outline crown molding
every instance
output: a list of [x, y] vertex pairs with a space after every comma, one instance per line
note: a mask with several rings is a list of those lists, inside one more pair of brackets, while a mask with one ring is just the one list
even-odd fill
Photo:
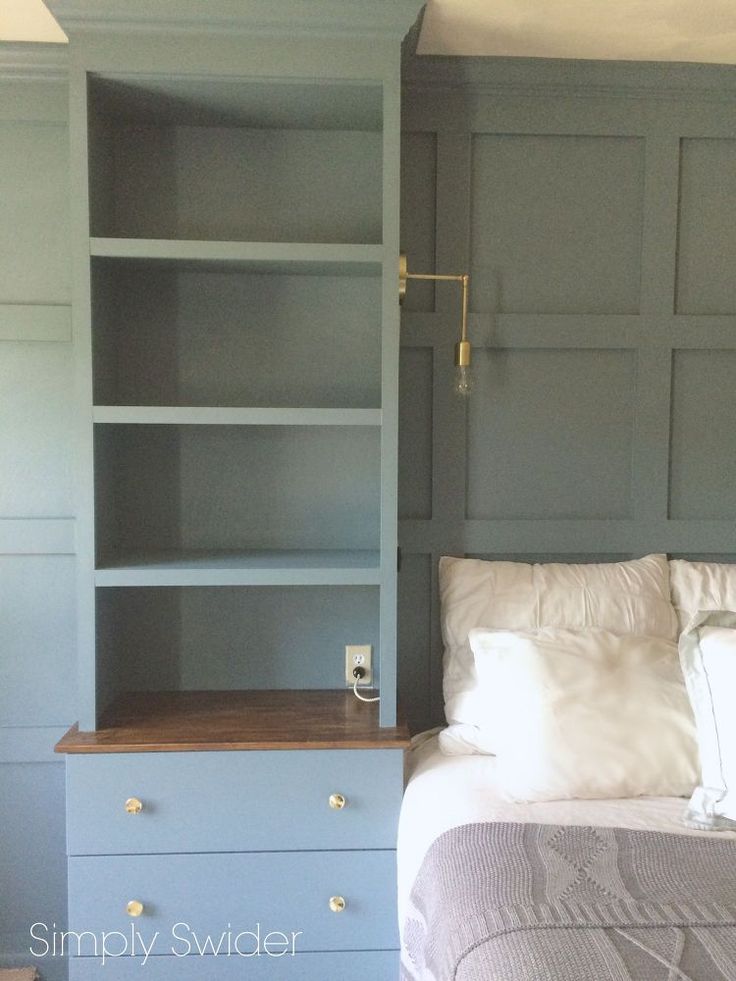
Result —
[[209, 33], [234, 32], [271, 36], [277, 35], [327, 37], [403, 38], [416, 19], [423, 5], [422, 0], [205, 0], [127, 0], [123, 3], [118, 0], [43, 0], [65, 31], [71, 35], [90, 31], [113, 30], [126, 32]]
[[731, 101], [736, 97], [736, 65], [723, 65], [664, 62], [639, 62], [554, 59], [409, 55], [405, 54], [402, 65], [402, 81], [405, 89], [424, 90], [464, 91], [468, 93], [507, 93], [511, 95], [533, 95], [589, 97], [613, 96], [635, 98], [674, 98], [686, 96]]
[[0, 78], [7, 79], [11, 78], [59, 80], [66, 80], [68, 73], [68, 45], [61, 43], [0, 42]]

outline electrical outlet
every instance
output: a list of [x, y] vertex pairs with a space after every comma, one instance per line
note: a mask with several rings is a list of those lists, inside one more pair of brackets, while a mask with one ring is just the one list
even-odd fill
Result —
[[358, 684], [359, 687], [371, 685], [372, 679], [372, 645], [347, 645], [345, 648], [345, 677], [346, 685], [353, 687], [355, 682], [355, 678], [353, 674], [354, 669], [358, 667], [362, 668], [365, 673], [363, 677], [359, 679]]

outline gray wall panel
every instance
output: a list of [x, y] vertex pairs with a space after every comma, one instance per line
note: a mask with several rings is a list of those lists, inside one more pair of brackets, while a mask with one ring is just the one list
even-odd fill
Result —
[[499, 313], [635, 313], [638, 309], [643, 186], [643, 141], [626, 137], [550, 136], [475, 133], [472, 141], [471, 236], [474, 310]]
[[3, 341], [0, 362], [0, 457], [3, 478], [0, 482], [0, 517], [42, 517], [72, 514], [72, 450], [70, 436], [72, 425], [73, 371], [70, 343], [36, 343]]
[[429, 348], [411, 348], [403, 347], [400, 358], [400, 388], [403, 394], [400, 406], [399, 430], [399, 518], [416, 518], [427, 519], [432, 517], [432, 409], [433, 351]]
[[76, 695], [74, 560], [72, 556], [0, 555], [0, 586], [3, 614], [0, 620], [0, 726], [44, 726], [63, 725], [74, 718]]
[[734, 275], [734, 256], [736, 252], [736, 139], [684, 139], [681, 144], [679, 247], [677, 269], [677, 310], [681, 313], [714, 315], [736, 313], [736, 279]]
[[0, 303], [63, 303], [69, 300], [70, 256], [68, 246], [69, 223], [68, 214], [68, 138], [66, 125], [61, 122], [21, 120], [0, 123], [0, 200], [2, 211], [0, 226]]
[[635, 361], [630, 351], [535, 350], [485, 350], [475, 352], [476, 387], [468, 406], [467, 517], [472, 519], [495, 518], [622, 518], [630, 515], [632, 433], [635, 389]]
[[736, 515], [736, 401], [734, 397], [734, 379], [736, 375], [736, 350], [676, 351], [673, 361], [671, 466], [670, 487], [670, 517], [676, 519], [733, 519]]
[[434, 678], [434, 672], [431, 653], [432, 649], [431, 595], [432, 591], [432, 555], [409, 554], [403, 558], [399, 584], [399, 683], [402, 694], [401, 704], [412, 730], [419, 731], [432, 725], [433, 719], [431, 698]]

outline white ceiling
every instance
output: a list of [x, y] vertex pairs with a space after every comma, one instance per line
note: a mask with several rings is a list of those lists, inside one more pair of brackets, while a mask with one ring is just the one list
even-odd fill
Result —
[[419, 54], [449, 54], [601, 59], [690, 61], [736, 63], [736, 0], [429, 0], [418, 48]]
[[[736, 0], [428, 0], [418, 52], [422, 54], [481, 55], [639, 60], [661, 60], [736, 63]], [[27, 41], [65, 41], [65, 36], [41, 0], [0, 0], [0, 40]]]
[[41, 0], [0, 0], [0, 40], [13, 41], [66, 42], [66, 36]]

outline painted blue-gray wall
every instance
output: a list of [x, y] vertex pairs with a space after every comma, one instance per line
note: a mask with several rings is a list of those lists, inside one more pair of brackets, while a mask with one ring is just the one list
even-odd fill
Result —
[[736, 552], [736, 389], [733, 383], [736, 362], [736, 78], [732, 67], [481, 59], [408, 58], [404, 67], [402, 187], [402, 245], [413, 271], [471, 272], [470, 334], [474, 345], [475, 390], [466, 408], [451, 396], [452, 359], [460, 308], [457, 288], [410, 283], [402, 320], [400, 466], [400, 690], [414, 728], [441, 721], [441, 654], [436, 575], [438, 557], [444, 553], [532, 561], [613, 561], [654, 551], [727, 560]]
[[[53, 744], [75, 716], [74, 538], [71, 443], [72, 368], [68, 231], [68, 166], [67, 93], [64, 53], [54, 46], [6, 45], [0, 47], [0, 796], [0, 967], [28, 963], [29, 927], [35, 921], [66, 923], [66, 883], [63, 761], [53, 755]], [[63, 962], [43, 964], [44, 979], [62, 978], [65, 974]]]

